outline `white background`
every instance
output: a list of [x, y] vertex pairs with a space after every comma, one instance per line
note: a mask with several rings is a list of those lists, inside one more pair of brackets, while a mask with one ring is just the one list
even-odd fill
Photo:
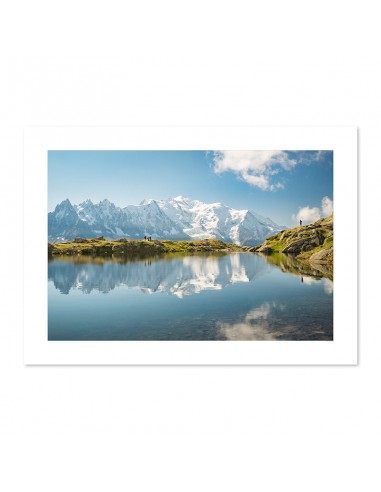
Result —
[[[174, 2], [83, 2], [21, 1], [3, 2], [0, 14], [0, 49], [2, 53], [0, 81], [1, 166], [0, 171], [1, 248], [0, 317], [0, 489], [8, 491], [157, 491], [231, 490], [294, 491], [380, 490], [379, 451], [381, 432], [379, 290], [377, 286], [380, 273], [376, 247], [380, 244], [379, 163], [381, 101], [380, 96], [379, 19], [376, 2], [301, 1], [245, 2]], [[22, 187], [22, 127], [26, 125], [75, 125], [219, 125], [353, 125], [359, 127], [360, 202], [360, 365], [355, 367], [26, 367], [22, 364]], [[348, 231], [348, 243], [357, 239]], [[356, 269], [356, 258], [347, 268]]]
[[[347, 245], [349, 229], [356, 235], [357, 194], [357, 127], [177, 127], [93, 127], [27, 127], [24, 131], [24, 235], [26, 247], [24, 253], [24, 363], [33, 364], [236, 364], [357, 364], [357, 270], [347, 266], [357, 254], [356, 242], [349, 249]], [[250, 342], [192, 341], [109, 341], [85, 342], [68, 341], [52, 342], [47, 339], [47, 261], [46, 256], [48, 184], [47, 174], [48, 170], [47, 160], [48, 150], [162, 149], [252, 149], [254, 144], [256, 149], [331, 149], [334, 155], [335, 246], [334, 285], [334, 340], [330, 342], [324, 341], [290, 341], [286, 343]]]

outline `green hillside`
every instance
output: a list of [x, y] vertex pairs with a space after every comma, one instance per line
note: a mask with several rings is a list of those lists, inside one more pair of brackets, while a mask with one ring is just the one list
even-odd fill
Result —
[[268, 238], [262, 245], [250, 248], [250, 251], [254, 251], [268, 255], [275, 253], [282, 253], [295, 256], [294, 257], [320, 263], [333, 263], [333, 213], [330, 216], [319, 220], [312, 224], [305, 226], [301, 226], [283, 231], [275, 235]]

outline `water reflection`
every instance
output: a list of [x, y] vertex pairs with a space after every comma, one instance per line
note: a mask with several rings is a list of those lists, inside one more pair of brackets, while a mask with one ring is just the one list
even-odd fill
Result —
[[334, 291], [333, 285], [334, 285], [332, 280], [328, 279], [329, 278], [325, 278], [323, 279], [324, 291], [328, 294], [333, 294], [333, 289]]
[[279, 253], [269, 255], [257, 254], [268, 263], [275, 265], [285, 272], [301, 276], [301, 283], [306, 282], [306, 278], [313, 278], [317, 279], [326, 278], [333, 282], [333, 264], [327, 264], [311, 263], [307, 261], [299, 260], [292, 256]]
[[217, 322], [217, 327], [220, 339], [235, 341], [245, 340], [250, 341], [297, 340], [332, 340], [333, 335], [331, 325], [324, 320], [319, 316], [313, 319], [309, 318], [306, 324], [301, 316], [295, 316], [294, 307], [287, 304], [280, 304], [276, 302], [266, 302], [261, 305], [251, 310], [239, 320], [234, 322]]
[[49, 340], [281, 340], [333, 340], [333, 288], [332, 275], [328, 267], [326, 272], [286, 257], [263, 257], [250, 253], [234, 253], [225, 255], [185, 255], [179, 254], [125, 261], [101, 258], [79, 257], [53, 259], [48, 266], [49, 285], [48, 292]]
[[[271, 303], [266, 302], [260, 306], [251, 310], [245, 315], [243, 319], [237, 322], [233, 323], [218, 322], [218, 329], [222, 337], [228, 340], [275, 340], [280, 334], [273, 330], [273, 325], [270, 321], [270, 318], [275, 318], [277, 310], [282, 311], [285, 309], [285, 305], [279, 305], [275, 302]], [[284, 332], [285, 328], [284, 326], [282, 332]], [[293, 328], [288, 329], [285, 330], [289, 331]]]
[[201, 255], [187, 256], [171, 255], [164, 257], [154, 257], [149, 259], [127, 262], [115, 261], [93, 260], [86, 257], [78, 257], [74, 259], [56, 259], [49, 262], [48, 269], [48, 278], [62, 294], [68, 294], [73, 289], [79, 289], [87, 294], [97, 290], [103, 293], [107, 293], [120, 286], [126, 286], [130, 288], [138, 288], [143, 292], [148, 293], [163, 292], [180, 298], [201, 292], [205, 290], [220, 290], [231, 284], [249, 282], [268, 271], [271, 267], [258, 257], [253, 255], [236, 253], [227, 255]]

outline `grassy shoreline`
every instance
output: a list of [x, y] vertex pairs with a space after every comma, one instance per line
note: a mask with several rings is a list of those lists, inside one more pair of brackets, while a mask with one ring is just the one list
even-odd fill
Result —
[[57, 243], [48, 243], [48, 257], [84, 255], [95, 256], [108, 256], [151, 255], [167, 253], [219, 252], [241, 252], [246, 250], [239, 246], [214, 239], [210, 239], [191, 241], [181, 241], [155, 240], [151, 241], [122, 239], [118, 240], [109, 240], [102, 238], [85, 239], [81, 238], [77, 238], [71, 242]]
[[48, 257], [52, 258], [60, 256], [76, 256], [80, 255], [92, 257], [96, 256], [110, 258], [146, 257], [171, 253], [184, 253], [189, 254], [202, 252], [215, 253], [247, 252], [261, 254], [269, 257], [282, 253], [288, 256], [292, 259], [304, 262], [333, 265], [333, 214], [312, 224], [286, 230], [268, 238], [260, 246], [241, 246], [214, 239], [180, 241], [160, 240], [140, 240], [128, 239], [108, 240], [102, 237], [88, 239], [82, 238], [77, 238], [70, 242], [54, 243], [48, 243]]

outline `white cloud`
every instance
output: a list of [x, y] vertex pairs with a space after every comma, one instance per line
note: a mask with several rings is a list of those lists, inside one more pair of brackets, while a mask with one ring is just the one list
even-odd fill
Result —
[[261, 175], [258, 176], [249, 174], [245, 172], [244, 171], [241, 175], [241, 176], [246, 182], [253, 186], [256, 186], [260, 188], [265, 190], [269, 188], [270, 186], [268, 177]]
[[278, 151], [268, 151], [216, 151], [213, 156], [214, 166], [214, 172], [218, 174], [225, 172], [233, 172], [249, 184], [257, 187], [263, 190], [273, 190], [284, 187], [281, 182], [273, 182], [273, 176], [277, 174], [280, 168], [288, 170], [294, 167], [298, 162], [294, 159], [290, 159], [288, 155], [285, 151]]
[[311, 207], [307, 206], [299, 208], [297, 214], [293, 214], [292, 217], [293, 221], [299, 222], [301, 219], [304, 225], [312, 223], [318, 220], [322, 217], [330, 215], [333, 211], [333, 201], [328, 196], [324, 196], [321, 202], [321, 210], [317, 207]]
[[321, 218], [320, 211], [318, 207], [311, 207], [308, 206], [300, 208], [296, 215], [293, 215], [293, 219], [299, 222], [301, 219], [303, 223], [303, 224], [307, 224], [312, 223], [320, 219]]
[[322, 213], [323, 216], [327, 216], [331, 214], [333, 211], [333, 200], [331, 200], [328, 196], [324, 196], [326, 197], [323, 197], [321, 205]]

